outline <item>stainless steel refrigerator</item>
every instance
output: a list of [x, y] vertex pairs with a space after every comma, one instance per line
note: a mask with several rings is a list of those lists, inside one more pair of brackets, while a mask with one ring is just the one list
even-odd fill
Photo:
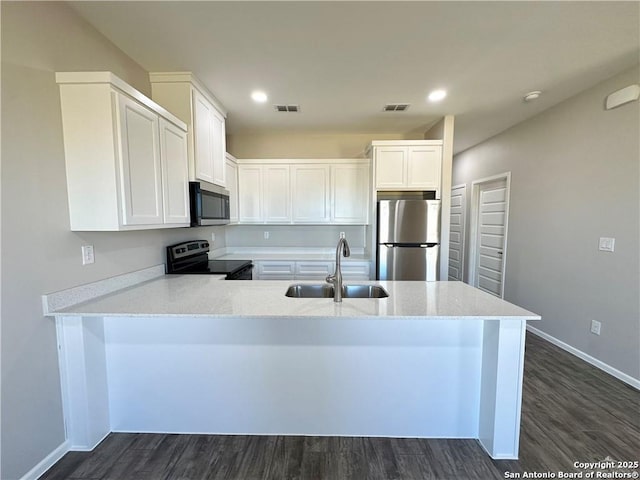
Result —
[[413, 280], [434, 281], [438, 279], [440, 234], [440, 200], [378, 200], [377, 253], [377, 280]]

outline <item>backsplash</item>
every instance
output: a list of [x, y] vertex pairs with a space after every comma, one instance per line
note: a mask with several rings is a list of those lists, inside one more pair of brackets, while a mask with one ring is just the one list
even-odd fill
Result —
[[[231, 225], [226, 227], [226, 247], [288, 247], [321, 248], [335, 247], [339, 238], [340, 232], [344, 232], [352, 248], [365, 248], [365, 227], [349, 225]], [[268, 238], [264, 238], [267, 231]]]

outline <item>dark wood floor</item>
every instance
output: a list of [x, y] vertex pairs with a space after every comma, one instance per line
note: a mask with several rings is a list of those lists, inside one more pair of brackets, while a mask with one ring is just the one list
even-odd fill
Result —
[[585, 471], [573, 467], [574, 463], [601, 461], [608, 457], [620, 461], [640, 461], [640, 392], [535, 336], [527, 334], [520, 451], [519, 461], [493, 461], [474, 440], [442, 440], [322, 437], [173, 435], [153, 434], [110, 434], [93, 452], [69, 452], [41, 478], [45, 480], [77, 479], [90, 480], [129, 480], [274, 479], [383, 480], [392, 479], [472, 479], [485, 480], [510, 478], [505, 472], [574, 472]]

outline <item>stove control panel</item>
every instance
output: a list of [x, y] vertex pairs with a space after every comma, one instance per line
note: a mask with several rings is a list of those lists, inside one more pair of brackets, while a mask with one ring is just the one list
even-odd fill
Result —
[[168, 252], [170, 259], [175, 260], [200, 254], [205, 254], [209, 252], [209, 243], [205, 240], [193, 240], [195, 241], [182, 242], [182, 243], [167, 247]]

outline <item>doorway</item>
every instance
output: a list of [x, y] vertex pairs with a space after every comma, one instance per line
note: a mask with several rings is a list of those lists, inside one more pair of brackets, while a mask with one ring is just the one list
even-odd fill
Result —
[[465, 226], [466, 216], [466, 184], [453, 186], [451, 190], [450, 221], [449, 254], [449, 267], [448, 280], [454, 280], [463, 281], [464, 263]]
[[469, 284], [501, 298], [504, 296], [504, 277], [506, 258], [510, 188], [510, 172], [477, 180], [472, 183], [472, 189], [469, 273]]

